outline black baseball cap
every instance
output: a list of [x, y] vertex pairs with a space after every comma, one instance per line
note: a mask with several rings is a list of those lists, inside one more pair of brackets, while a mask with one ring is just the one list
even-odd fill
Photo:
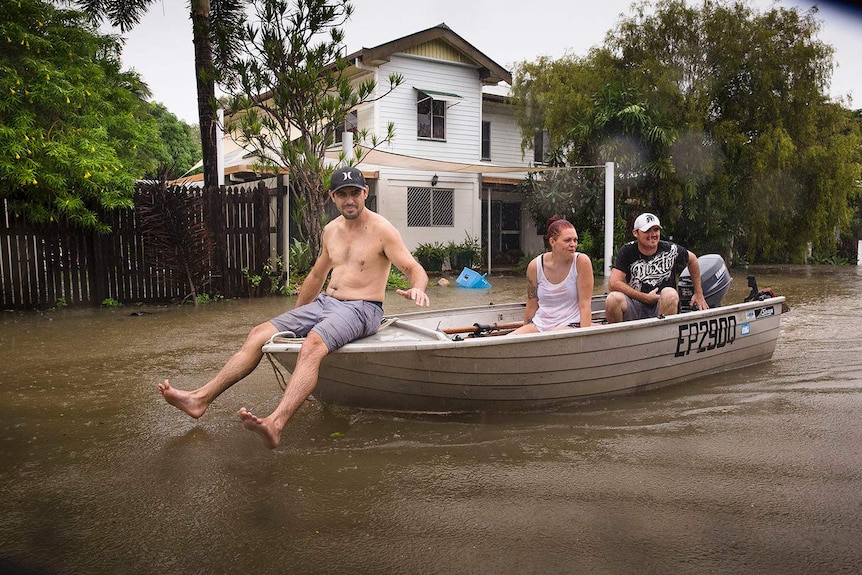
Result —
[[336, 170], [332, 175], [330, 189], [331, 193], [345, 187], [350, 187], [365, 188], [367, 184], [362, 172], [356, 168], [351, 166], [346, 166]]

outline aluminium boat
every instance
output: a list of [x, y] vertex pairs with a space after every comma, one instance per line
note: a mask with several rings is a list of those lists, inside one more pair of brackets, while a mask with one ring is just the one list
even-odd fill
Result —
[[[596, 397], [638, 391], [689, 380], [770, 360], [779, 340], [781, 315], [788, 310], [784, 297], [774, 295], [771, 290], [756, 291], [756, 282], [747, 301], [728, 305], [720, 304], [730, 282], [725, 265], [702, 255], [701, 270], [709, 309], [688, 311], [668, 316], [611, 324], [604, 323], [604, 295], [593, 297], [593, 326], [532, 334], [510, 334], [524, 319], [524, 302], [414, 312], [386, 318], [377, 334], [352, 342], [328, 355], [322, 363], [313, 396], [322, 403], [356, 408], [421, 413], [504, 411], [528, 411], [555, 408]], [[277, 333], [262, 349], [289, 372], [294, 368], [302, 340]]]

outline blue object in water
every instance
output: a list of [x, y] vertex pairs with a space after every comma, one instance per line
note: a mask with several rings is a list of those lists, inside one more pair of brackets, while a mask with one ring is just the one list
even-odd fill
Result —
[[485, 289], [493, 287], [485, 278], [486, 274], [481, 274], [471, 269], [465, 267], [457, 278], [456, 282], [460, 288]]

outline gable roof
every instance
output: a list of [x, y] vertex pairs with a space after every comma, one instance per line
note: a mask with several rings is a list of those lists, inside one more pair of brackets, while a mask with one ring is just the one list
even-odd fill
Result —
[[511, 85], [512, 77], [510, 72], [495, 62], [464, 39], [445, 24], [445, 22], [438, 25], [371, 48], [363, 48], [345, 57], [348, 62], [352, 63], [358, 60], [367, 65], [378, 66], [389, 61], [392, 55], [398, 53], [416, 53], [416, 48], [424, 45], [443, 44], [452, 48], [465, 57], [478, 68], [480, 77], [484, 84], [493, 85], [503, 81]]

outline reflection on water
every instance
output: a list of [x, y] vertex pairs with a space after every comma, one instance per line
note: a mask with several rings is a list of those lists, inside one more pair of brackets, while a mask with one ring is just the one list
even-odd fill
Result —
[[[0, 517], [0, 572], [37, 573], [476, 573], [846, 573], [862, 571], [862, 428], [857, 422], [862, 404], [862, 272], [856, 267], [780, 267], [756, 268], [757, 283], [787, 297], [792, 311], [782, 317], [782, 335], [772, 362], [639, 395], [592, 401], [573, 410], [544, 413], [445, 417], [408, 417], [323, 407], [309, 401], [289, 425], [281, 448], [269, 452], [235, 418], [239, 406], [270, 410], [281, 395], [269, 365], [264, 363], [245, 381], [222, 396], [199, 421], [189, 419], [163, 403], [154, 386], [164, 376], [186, 389], [210, 378], [244, 338], [248, 328], [291, 305], [284, 298], [226, 302], [200, 308], [147, 308], [151, 315], [129, 316], [130, 309], [7, 314], [0, 317], [0, 458]], [[434, 308], [521, 300], [525, 285], [521, 277], [490, 277], [492, 290], [431, 287]], [[736, 271], [726, 302], [741, 301], [748, 292], [744, 271]], [[389, 293], [386, 313], [413, 311], [413, 304]]]

